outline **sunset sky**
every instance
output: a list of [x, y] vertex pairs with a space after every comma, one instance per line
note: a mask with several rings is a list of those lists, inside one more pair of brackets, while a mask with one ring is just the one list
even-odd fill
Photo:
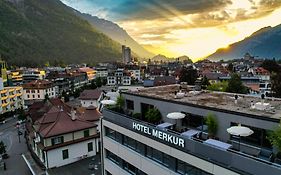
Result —
[[86, 13], [115, 22], [125, 29], [134, 39], [152, 53], [159, 54], [163, 54], [167, 56], [174, 57], [186, 55], [195, 60], [206, 56], [212, 53], [222, 47], [227, 48], [228, 45], [234, 42], [239, 41], [265, 26], [275, 26], [281, 23], [281, 0], [61, 0], [66, 4], [82, 12]]

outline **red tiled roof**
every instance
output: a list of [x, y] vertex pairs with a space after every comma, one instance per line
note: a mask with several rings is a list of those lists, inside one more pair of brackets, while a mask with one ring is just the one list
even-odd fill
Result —
[[84, 100], [96, 100], [101, 96], [102, 92], [101, 90], [97, 89], [93, 90], [85, 90], [80, 94], [79, 99]]
[[[66, 112], [64, 111], [60, 111], [58, 112], [46, 113], [39, 122], [39, 126], [39, 132], [42, 137], [46, 138], [63, 134], [77, 131], [90, 128], [96, 127], [96, 124], [83, 120], [79, 118], [72, 120], [70, 115]], [[48, 125], [47, 122], [51, 122]], [[40, 123], [40, 122], [44, 122], [42, 123]]]
[[89, 106], [88, 108], [81, 107], [76, 110], [80, 113], [80, 114], [79, 118], [87, 121], [95, 121], [99, 120], [102, 115], [97, 109], [97, 108], [93, 106]]
[[45, 80], [35, 80], [28, 83], [24, 84], [23, 83], [23, 88], [26, 89], [44, 89], [49, 88], [53, 86], [53, 83], [49, 81]]

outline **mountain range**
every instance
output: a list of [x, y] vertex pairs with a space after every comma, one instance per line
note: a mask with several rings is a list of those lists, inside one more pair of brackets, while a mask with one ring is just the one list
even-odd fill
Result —
[[214, 53], [207, 57], [208, 59], [216, 61], [219, 60], [227, 60], [241, 58], [245, 53], [249, 53], [254, 56], [259, 58], [266, 59], [271, 59], [273, 58], [281, 60], [281, 25], [277, 25], [279, 26], [272, 27], [268, 26], [261, 29], [257, 31], [248, 37], [247, 37], [241, 41], [231, 44], [228, 48], [224, 49], [219, 49]]
[[107, 20], [98, 18], [98, 17], [83, 13], [80, 12], [76, 10], [73, 11], [80, 17], [86, 20], [91, 24], [93, 25], [93, 27], [99, 31], [112, 39], [117, 42], [123, 45], [129, 46], [134, 53], [138, 56], [142, 58], [150, 58], [154, 56], [153, 54], [149, 52], [145, 49], [130, 36], [125, 30], [115, 23], [112, 22]]
[[39, 66], [48, 62], [52, 64], [58, 63], [62, 64], [71, 63], [94, 63], [104, 61], [113, 61], [121, 59], [121, 45], [96, 29], [90, 24], [73, 13], [73, 9], [68, 7], [58, 0], [0, 0], [0, 54], [10, 65], [25, 66]]

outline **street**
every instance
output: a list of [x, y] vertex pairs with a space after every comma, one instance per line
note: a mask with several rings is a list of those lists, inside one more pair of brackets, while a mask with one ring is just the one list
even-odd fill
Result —
[[[0, 174], [9, 175], [31, 175], [31, 173], [28, 168], [28, 167], [25, 162], [21, 155], [23, 153], [28, 152], [24, 137], [25, 136], [21, 135], [20, 138], [21, 143], [19, 143], [18, 132], [17, 128], [15, 127], [17, 119], [8, 119], [6, 123], [4, 124], [0, 124], [0, 142], [1, 140], [4, 142], [6, 146], [6, 150], [9, 156], [9, 158], [4, 160], [6, 163], [6, 171], [2, 172], [0, 170]], [[23, 124], [20, 128], [20, 129], [24, 134], [23, 129]]]

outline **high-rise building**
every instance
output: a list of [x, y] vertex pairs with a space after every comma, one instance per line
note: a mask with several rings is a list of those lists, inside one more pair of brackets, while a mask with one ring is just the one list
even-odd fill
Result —
[[130, 47], [126, 47], [125, 45], [122, 45], [122, 57], [123, 61], [125, 64], [128, 63], [132, 62], [131, 54], [131, 50]]

